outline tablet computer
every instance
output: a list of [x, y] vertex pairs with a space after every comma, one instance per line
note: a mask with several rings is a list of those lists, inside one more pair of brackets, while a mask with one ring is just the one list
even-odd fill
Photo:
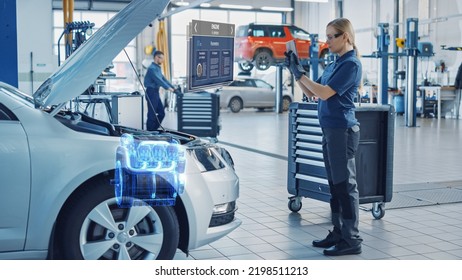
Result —
[[286, 46], [287, 52], [292, 51], [298, 58], [298, 52], [297, 52], [295, 40], [291, 40], [287, 42], [286, 41]]

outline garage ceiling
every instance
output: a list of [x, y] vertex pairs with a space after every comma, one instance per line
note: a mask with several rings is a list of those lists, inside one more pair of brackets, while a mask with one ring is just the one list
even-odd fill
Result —
[[[74, 10], [85, 10], [106, 11], [118, 11], [125, 7], [132, 0], [74, 0]], [[62, 0], [53, 0], [52, 4], [54, 9], [62, 9], [63, 5]]]
[[[132, 0], [74, 0], [74, 6], [75, 10], [84, 10], [107, 11], [118, 11], [127, 5]], [[255, 9], [259, 9], [264, 6], [283, 7], [291, 7], [291, 0], [251, 0], [253, 1], [245, 0], [212, 0], [208, 2], [214, 6], [218, 7], [219, 4], [250, 5]], [[53, 0], [53, 9], [62, 9], [62, 0]], [[197, 1], [195, 0], [172, 0], [171, 3], [178, 2], [187, 2], [192, 3]]]
[[75, 3], [79, 2], [83, 2], [89, 4], [87, 5], [91, 5], [93, 3], [102, 3], [100, 2], [107, 3], [114, 3], [118, 4], [122, 3], [127, 4], [131, 2], [131, 0], [74, 0]]

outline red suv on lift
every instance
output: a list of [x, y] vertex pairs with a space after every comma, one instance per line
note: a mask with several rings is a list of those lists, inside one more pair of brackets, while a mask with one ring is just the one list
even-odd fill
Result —
[[[279, 24], [260, 24], [252, 23], [250, 24], [237, 27], [234, 49], [235, 53], [234, 57], [240, 68], [245, 71], [251, 71], [254, 65], [259, 70], [267, 70], [273, 64], [284, 61], [284, 53], [286, 50], [286, 41], [295, 40], [297, 49], [300, 59], [309, 59], [310, 34], [302, 29], [293, 25]], [[327, 43], [319, 41], [319, 58], [326, 58], [329, 52]]]

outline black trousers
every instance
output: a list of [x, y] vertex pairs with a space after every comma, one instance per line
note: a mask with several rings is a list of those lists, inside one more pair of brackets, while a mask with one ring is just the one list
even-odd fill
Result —
[[323, 152], [323, 156], [330, 188], [331, 198], [330, 205], [332, 213], [332, 222], [334, 226], [334, 232], [341, 234], [342, 238], [351, 245], [356, 245], [360, 244], [362, 240], [359, 235], [358, 225], [359, 223], [359, 196], [356, 179], [356, 175], [355, 154], [358, 149], [360, 133], [358, 125], [346, 129], [340, 128], [323, 128], [323, 138], [322, 142]]
[[160, 97], [159, 88], [154, 88], [148, 87], [146, 96], [148, 109], [148, 114], [146, 124], [146, 130], [151, 131], [157, 130], [160, 126], [162, 122], [165, 117], [165, 109]]

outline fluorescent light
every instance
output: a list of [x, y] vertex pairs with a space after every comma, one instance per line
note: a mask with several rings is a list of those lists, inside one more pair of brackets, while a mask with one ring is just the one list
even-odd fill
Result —
[[173, 3], [176, 5], [179, 6], [189, 6], [189, 2], [178, 1]]
[[236, 9], [249, 10], [253, 9], [253, 7], [249, 5], [240, 5], [224, 4], [220, 4], [219, 6], [220, 8], [229, 9]]
[[297, 2], [315, 2], [322, 3], [326, 3], [329, 1], [327, 0], [294, 0]]
[[292, 12], [293, 10], [293, 8], [289, 7], [274, 7], [268, 6], [265, 6], [261, 7], [261, 10], [268, 11], [275, 11], [288, 12]]
[[204, 8], [208, 8], [212, 6], [211, 5], [210, 3], [204, 3], [200, 4], [200, 7]]

